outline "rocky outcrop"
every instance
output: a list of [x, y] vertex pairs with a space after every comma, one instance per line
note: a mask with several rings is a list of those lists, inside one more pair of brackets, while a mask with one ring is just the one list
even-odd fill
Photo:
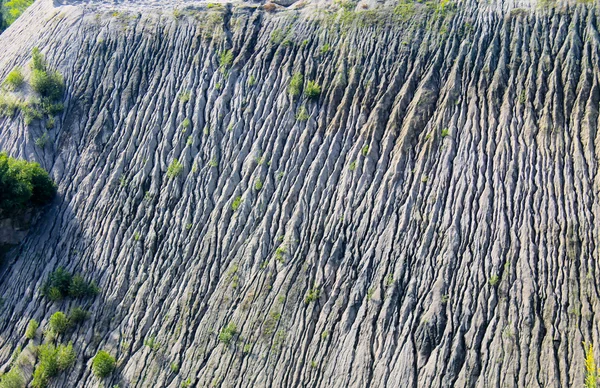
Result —
[[[119, 360], [117, 369], [104, 386], [137, 387], [223, 386], [404, 387], [564, 387], [584, 384], [584, 343], [600, 344], [598, 269], [598, 158], [599, 54], [598, 11], [594, 5], [574, 4], [540, 7], [534, 4], [462, 2], [449, 7], [419, 5], [396, 14], [387, 6], [295, 5], [268, 14], [256, 4], [62, 2], [39, 1], [0, 36], [0, 77], [16, 66], [26, 66], [32, 47], [38, 46], [66, 78], [65, 109], [49, 131], [41, 120], [25, 126], [21, 115], [0, 120], [0, 148], [15, 156], [39, 161], [57, 181], [59, 197], [19, 247], [10, 252], [0, 274], [0, 359], [7, 368], [14, 350], [25, 344], [24, 329], [32, 317], [45, 326], [51, 313], [82, 304], [93, 316], [69, 335], [79, 357], [74, 367], [51, 381], [54, 387], [100, 386], [89, 365], [99, 348], [107, 350]], [[96, 281], [103, 291], [94, 300], [49, 302], [38, 291], [49, 273], [60, 266]], [[290, 96], [289, 82], [294, 74], [304, 74], [301, 96]], [[318, 98], [305, 97], [309, 80], [322, 87]], [[41, 149], [34, 142], [47, 131], [49, 142]]]

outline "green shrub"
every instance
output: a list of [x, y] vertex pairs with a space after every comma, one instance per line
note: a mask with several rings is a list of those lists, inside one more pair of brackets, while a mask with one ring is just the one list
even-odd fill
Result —
[[231, 50], [226, 50], [221, 53], [219, 59], [220, 66], [224, 69], [226, 69], [230, 67], [234, 59], [233, 54]]
[[290, 81], [290, 83], [288, 89], [289, 94], [293, 97], [296, 97], [300, 95], [302, 89], [303, 83], [303, 75], [300, 73], [295, 73], [292, 77]]
[[21, 107], [21, 101], [12, 95], [8, 95], [0, 94], [0, 117], [13, 117], [18, 109]]
[[41, 53], [38, 47], [34, 47], [32, 50], [32, 56], [31, 69], [34, 70], [42, 71], [46, 71], [46, 64], [44, 56]]
[[76, 308], [72, 308], [69, 312], [69, 319], [70, 323], [74, 324], [78, 324], [82, 323], [88, 319], [90, 315], [89, 312], [79, 307], [74, 307]]
[[44, 388], [48, 386], [49, 379], [59, 374], [59, 372], [63, 371], [75, 364], [76, 356], [72, 344], [55, 346], [52, 344], [47, 343], [41, 345], [37, 348], [38, 358], [38, 364], [33, 374], [33, 380], [31, 384], [35, 388]]
[[491, 286], [495, 287], [499, 283], [500, 279], [498, 275], [492, 275], [489, 279], [488, 281]]
[[50, 202], [56, 193], [56, 188], [46, 171], [41, 168], [39, 164], [16, 159], [10, 157], [5, 153], [0, 153], [0, 210], [1, 216], [13, 214], [30, 207], [44, 205]]
[[305, 91], [305, 96], [311, 99], [318, 98], [321, 92], [321, 88], [319, 84], [315, 81], [310, 80], [312, 81], [308, 81]]
[[219, 341], [227, 345], [230, 344], [233, 338], [237, 333], [237, 328], [235, 324], [233, 323], [229, 323], [229, 324], [222, 328], [222, 329], [218, 337]]
[[308, 112], [305, 106], [304, 105], [299, 108], [297, 113], [296, 115], [296, 119], [299, 121], [307, 121], [309, 118], [310, 117]]
[[320, 289], [315, 287], [311, 288], [313, 289], [310, 289], [305, 298], [305, 303], [308, 304], [319, 299], [320, 295]]
[[62, 267], [58, 267], [57, 269], [48, 276], [48, 278], [42, 287], [42, 294], [47, 297], [53, 301], [57, 301], [62, 299], [68, 295], [71, 282], [72, 278], [72, 275]]
[[63, 334], [69, 329], [70, 325], [69, 319], [67, 317], [63, 312], [59, 311], [51, 316], [49, 320], [49, 325], [51, 330], [58, 334]]
[[93, 359], [92, 364], [92, 368], [93, 372], [96, 376], [100, 378], [104, 378], [110, 375], [114, 371], [116, 363], [115, 358], [113, 357], [107, 352], [103, 350], [100, 350]]
[[71, 342], [67, 345], [59, 345], [57, 349], [57, 365], [59, 370], [61, 371], [65, 370], [74, 365], [76, 359], [76, 355], [74, 351], [73, 346]]
[[49, 275], [41, 290], [42, 294], [43, 295], [53, 301], [59, 301], [69, 296], [74, 298], [95, 297], [100, 291], [94, 282], [88, 282], [80, 275], [73, 275], [61, 267], [60, 267]]
[[39, 323], [34, 319], [31, 319], [28, 324], [27, 328], [26, 329], [25, 336], [26, 338], [31, 340], [35, 338], [37, 331], [39, 327]]
[[0, 388], [25, 388], [25, 380], [23, 376], [19, 367], [13, 366], [8, 372], [0, 377]]
[[69, 285], [68, 290], [68, 295], [74, 298], [78, 298], [93, 297], [99, 293], [99, 289], [93, 281], [88, 283], [81, 275], [76, 274], [72, 278]]
[[190, 127], [191, 126], [191, 122], [189, 118], [185, 118], [182, 123], [183, 128], [186, 129]]
[[[7, 26], [11, 25], [31, 4], [33, 4], [34, 0], [10, 0], [5, 2], [2, 11], [0, 14], [4, 20], [4, 24]], [[1, 28], [1, 22], [0, 25]]]
[[171, 179], [178, 177], [183, 171], [183, 166], [179, 161], [178, 159], [174, 159], [167, 169], [167, 176]]
[[242, 200], [241, 196], [237, 196], [233, 201], [231, 206], [233, 210], [233, 211], [237, 211], [241, 204]]
[[52, 101], [60, 100], [64, 93], [64, 81], [62, 75], [56, 71], [51, 71], [51, 72], [40, 70], [33, 70], [31, 78], [31, 85], [34, 91], [38, 93], [42, 97]]
[[13, 91], [18, 89], [23, 85], [24, 81], [24, 77], [21, 68], [17, 67], [10, 72], [5, 80], [4, 84], [6, 85], [8, 89], [13, 90]]

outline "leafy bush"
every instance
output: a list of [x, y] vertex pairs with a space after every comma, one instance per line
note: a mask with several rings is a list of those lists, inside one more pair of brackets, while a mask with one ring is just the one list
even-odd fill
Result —
[[5, 153], [0, 153], [0, 213], [3, 215], [11, 215], [29, 207], [45, 205], [50, 202], [56, 193], [56, 189], [54, 184], [45, 170], [41, 168], [39, 164], [16, 159], [10, 157]]
[[47, 297], [53, 301], [59, 301], [69, 296], [75, 298], [94, 297], [99, 293], [99, 289], [94, 282], [88, 282], [80, 275], [73, 275], [61, 267], [59, 267], [49, 275], [41, 290], [43, 296]]
[[5, 80], [4, 84], [6, 85], [9, 90], [16, 90], [22, 86], [24, 82], [24, 77], [22, 71], [19, 67], [16, 67], [10, 72]]
[[312, 81], [308, 81], [305, 91], [305, 96], [312, 99], [317, 98], [318, 98], [321, 92], [321, 88], [319, 84], [315, 81], [310, 80]]
[[288, 89], [289, 94], [293, 97], [296, 97], [300, 95], [302, 89], [303, 83], [303, 75], [300, 73], [295, 73], [292, 77], [290, 81], [290, 83]]
[[181, 162], [180, 163], [178, 159], [174, 159], [167, 169], [167, 176], [171, 179], [178, 177], [183, 171], [183, 166]]
[[0, 117], [13, 117], [18, 109], [21, 107], [21, 101], [12, 95], [6, 95], [2, 94], [0, 97]]
[[88, 319], [90, 315], [89, 312], [79, 307], [75, 307], [69, 311], [69, 319], [70, 323], [74, 324], [78, 324], [82, 323]]
[[237, 328], [235, 324], [234, 323], [230, 323], [224, 327], [223, 328], [220, 333], [218, 337], [219, 341], [227, 345], [230, 344], [230, 343], [233, 338], [237, 333]]
[[74, 298], [78, 298], [93, 297], [99, 293], [99, 289], [93, 281], [89, 283], [80, 275], [75, 274], [72, 278], [68, 290], [68, 295]]
[[56, 71], [51, 71], [51, 72], [39, 70], [33, 70], [31, 78], [31, 85], [34, 91], [35, 91], [42, 97], [51, 101], [55, 101], [61, 99], [64, 93], [64, 81], [62, 75]]
[[5, 26], [10, 26], [32, 3], [33, 5], [34, 0], [10, 0], [5, 2], [0, 16], [2, 16], [3, 20]]
[[233, 211], [237, 211], [241, 204], [242, 200], [241, 196], [237, 196], [233, 201], [231, 206], [233, 210]]
[[297, 113], [296, 115], [296, 119], [299, 121], [307, 121], [310, 117], [310, 116], [305, 106], [304, 105], [299, 108]]
[[116, 362], [114, 358], [107, 352], [103, 350], [100, 350], [93, 359], [92, 364], [92, 369], [95, 375], [100, 378], [104, 378], [110, 375], [114, 371]]
[[33, 380], [31, 384], [34, 388], [43, 388], [47, 387], [50, 378], [51, 378], [59, 374], [58, 373], [67, 369], [75, 363], [76, 357], [72, 344], [55, 346], [52, 344], [47, 343], [39, 346], [38, 349], [38, 358], [39, 362], [33, 374]]
[[0, 388], [21, 388], [25, 387], [25, 381], [22, 375], [20, 368], [16, 367], [12, 367], [10, 371], [0, 377]]
[[49, 320], [49, 325], [51, 330], [52, 330], [57, 334], [62, 334], [66, 332], [70, 326], [70, 322], [66, 315], [62, 311], [58, 311], [51, 316]]
[[226, 69], [230, 67], [233, 61], [233, 54], [231, 50], [225, 50], [227, 51], [223, 51], [220, 55], [219, 61], [220, 65], [223, 69]]
[[60, 345], [57, 349], [57, 366], [60, 371], [65, 370], [74, 365], [76, 359], [76, 355], [74, 351], [72, 343], [67, 344], [69, 345]]
[[39, 329], [39, 324], [35, 319], [31, 319], [28, 324], [27, 329], [26, 327], [25, 337], [30, 340], [35, 338], [38, 327]]
[[42, 71], [46, 71], [46, 64], [44, 56], [41, 53], [38, 47], [34, 47], [32, 50], [32, 58], [31, 69], [34, 70]]
[[305, 298], [305, 303], [308, 304], [319, 299], [320, 295], [320, 289], [315, 287], [311, 288], [313, 289], [310, 289]]

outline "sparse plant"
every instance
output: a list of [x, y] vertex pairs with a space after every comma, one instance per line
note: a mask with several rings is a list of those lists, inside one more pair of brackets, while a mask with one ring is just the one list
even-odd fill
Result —
[[182, 123], [182, 127], [185, 129], [188, 129], [191, 125], [191, 120], [189, 118], [185, 118]]
[[25, 79], [21, 68], [16, 66], [7, 76], [3, 84], [10, 90], [14, 91], [20, 88], [24, 83]]
[[219, 62], [222, 69], [228, 69], [232, 64], [234, 59], [233, 54], [231, 50], [226, 50], [221, 53], [219, 58]]
[[313, 99], [318, 98], [321, 92], [321, 88], [319, 84], [316, 81], [310, 80], [307, 84], [306, 88], [304, 92], [306, 97], [310, 99]]
[[494, 287], [499, 284], [500, 279], [498, 275], [493, 275], [489, 277], [488, 283], [493, 287]]
[[237, 211], [240, 206], [242, 202], [242, 200], [241, 196], [237, 196], [233, 201], [231, 206], [233, 211]]
[[34, 319], [31, 319], [28, 324], [25, 332], [25, 336], [26, 338], [31, 340], [35, 338], [39, 325], [38, 321]]
[[179, 176], [180, 176], [183, 171], [183, 166], [181, 162], [176, 158], [175, 158], [169, 166], [167, 170], [167, 174], [168, 178], [173, 179]]
[[70, 323], [75, 324], [80, 324], [84, 322], [90, 317], [90, 313], [87, 311], [79, 307], [73, 307], [69, 312], [69, 319]]
[[444, 138], [448, 136], [449, 136], [449, 130], [448, 128], [444, 128], [443, 130], [442, 128], [441, 134], [442, 138]]
[[308, 112], [305, 106], [303, 104], [298, 110], [298, 111], [296, 114], [296, 120], [301, 121], [307, 121], [310, 117]]
[[310, 289], [305, 297], [305, 302], [306, 304], [310, 304], [311, 302], [316, 301], [319, 299], [320, 295], [320, 290], [318, 287], [314, 287]]
[[220, 332], [218, 337], [219, 341], [227, 345], [229, 345], [237, 333], [237, 326], [233, 323], [229, 323], [229, 324], [222, 328], [221, 332]]
[[183, 103], [187, 103], [190, 100], [191, 96], [191, 92], [188, 90], [184, 90], [186, 91], [182, 91], [179, 96], [179, 100]]
[[296, 97], [300, 95], [302, 90], [303, 82], [304, 79], [302, 74], [300, 73], [295, 73], [292, 77], [288, 88], [288, 92], [292, 97]]
[[254, 188], [256, 191], [260, 191], [262, 189], [263, 185], [262, 179], [258, 178], [255, 180]]

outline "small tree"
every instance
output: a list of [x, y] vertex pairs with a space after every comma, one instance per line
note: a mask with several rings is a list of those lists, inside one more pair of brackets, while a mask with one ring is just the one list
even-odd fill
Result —
[[116, 363], [115, 358], [113, 357], [107, 352], [103, 350], [100, 350], [93, 359], [92, 364], [92, 368], [93, 372], [96, 376], [100, 378], [104, 378], [110, 375], [114, 371]]
[[68, 329], [70, 325], [69, 321], [66, 315], [63, 312], [59, 311], [50, 316], [49, 325], [51, 329], [57, 334], [61, 334], [65, 333]]
[[39, 324], [35, 319], [31, 319], [28, 324], [27, 329], [26, 327], [25, 337], [30, 340], [35, 338], [38, 327], [39, 329]]

